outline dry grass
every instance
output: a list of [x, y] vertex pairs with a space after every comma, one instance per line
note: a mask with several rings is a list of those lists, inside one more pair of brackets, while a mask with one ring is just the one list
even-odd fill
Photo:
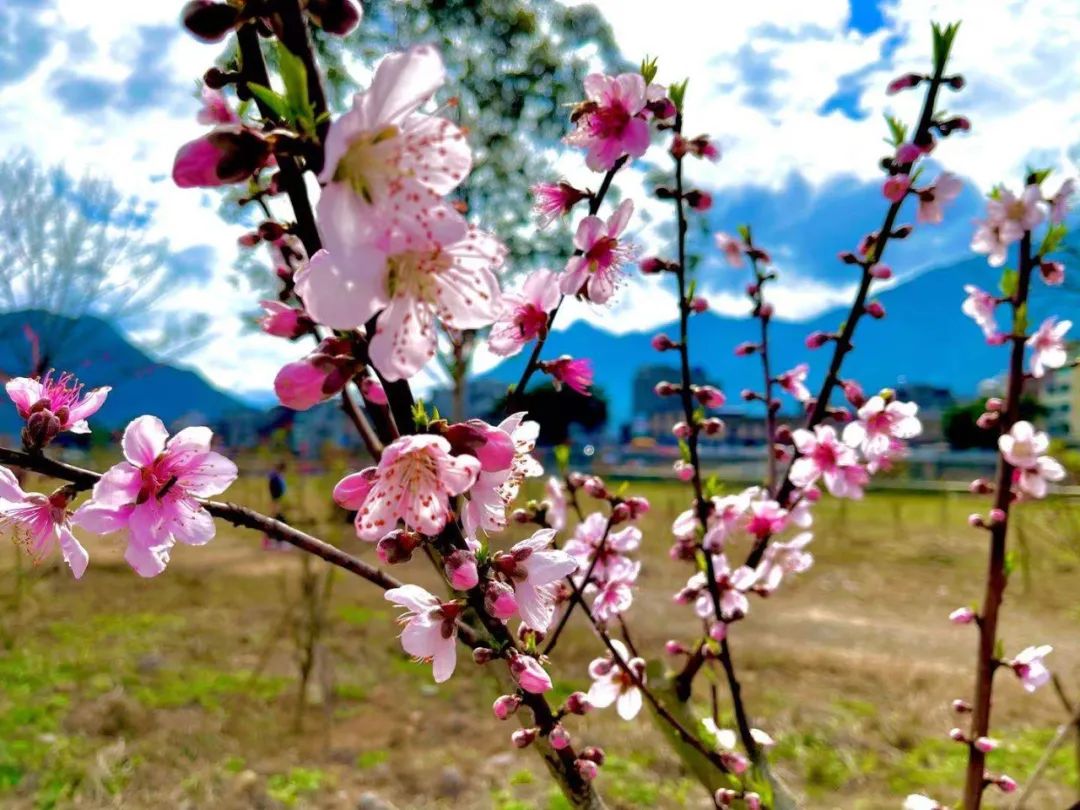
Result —
[[[116, 549], [92, 546], [92, 566], [85, 580], [73, 585], [64, 571], [33, 571], [16, 608], [11, 563], [5, 558], [0, 586], [8, 600], [2, 624], [8, 648], [0, 654], [0, 802], [6, 807], [355, 808], [366, 791], [405, 807], [561, 807], [534, 756], [509, 747], [510, 726], [493, 720], [488, 709], [495, 687], [467, 660], [449, 684], [435, 686], [427, 668], [407, 662], [393, 637], [391, 610], [372, 587], [344, 576], [335, 581], [325, 655], [308, 696], [303, 734], [292, 732], [296, 672], [286, 609], [296, 601], [299, 555], [262, 552], [256, 538], [225, 530], [208, 548], [179, 548], [165, 576], [143, 582], [124, 567]], [[814, 569], [764, 603], [733, 633], [732, 645], [754, 720], [778, 739], [777, 768], [810, 808], [889, 808], [910, 790], [925, 788], [944, 801], [956, 795], [963, 751], [944, 737], [952, 722], [947, 703], [969, 693], [975, 634], [943, 621], [950, 608], [975, 599], [980, 589], [984, 534], [965, 528], [964, 516], [983, 504], [965, 497], [874, 494], [861, 504], [822, 503], [819, 510]], [[1052, 503], [1026, 508], [1023, 537], [1030, 554], [1019, 555], [1005, 613], [1005, 651], [1036, 643], [1054, 643], [1053, 666], [1080, 700], [1080, 670], [1076, 506]], [[597, 712], [571, 726], [576, 738], [603, 746], [611, 756], [598, 785], [614, 807], [700, 807], [708, 804], [646, 722], [622, 723], [610, 712]], [[637, 645], [658, 655], [664, 640], [692, 628], [687, 612], [669, 599], [688, 572], [667, 560], [668, 526], [686, 496], [674, 486], [645, 485], [655, 507], [644, 524], [646, 568], [631, 619]], [[1063, 715], [1049, 689], [1028, 697], [1005, 672], [999, 683], [995, 729], [1009, 744], [991, 760], [1022, 781]], [[303, 516], [330, 540], [371, 555], [318, 499], [324, 483], [311, 478], [294, 486], [290, 517]], [[563, 691], [587, 686], [585, 664], [597, 651], [589, 632], [575, 619], [552, 668]], [[1068, 746], [1055, 761], [1031, 808], [1062, 807], [1077, 796], [1076, 758]], [[239, 484], [233, 498], [262, 507], [261, 480]], [[412, 581], [432, 582], [422, 557], [399, 574]]]

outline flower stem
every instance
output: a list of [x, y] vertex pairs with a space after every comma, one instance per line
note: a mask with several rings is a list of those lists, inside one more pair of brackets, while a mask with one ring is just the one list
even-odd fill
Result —
[[[990, 527], [990, 549], [982, 610], [978, 622], [979, 640], [976, 664], [975, 698], [972, 713], [970, 740], [989, 735], [993, 680], [998, 664], [995, 652], [998, 617], [1007, 580], [1006, 568], [1006, 546], [1009, 512], [1013, 497], [1013, 467], [1002, 454], [998, 461], [994, 507], [1002, 512], [1002, 519], [993, 521]], [[1023, 367], [1025, 344], [1024, 330], [1013, 328], [1005, 406], [999, 420], [1001, 432], [1006, 434], [1019, 418], [1024, 379]], [[964, 792], [964, 810], [976, 810], [980, 808], [985, 787], [985, 752], [970, 744]], [[1018, 283], [1016, 293], [1011, 302], [1015, 325], [1021, 310], [1026, 308], [1033, 268], [1030, 231], [1025, 233], [1020, 243]]]

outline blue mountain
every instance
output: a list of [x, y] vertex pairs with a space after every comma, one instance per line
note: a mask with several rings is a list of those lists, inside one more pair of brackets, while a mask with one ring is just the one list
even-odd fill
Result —
[[[252, 411], [248, 405], [215, 388], [198, 373], [156, 361], [132, 344], [113, 326], [100, 318], [85, 316], [75, 319], [35, 310], [0, 313], [0, 371], [12, 376], [26, 375], [31, 365], [31, 342], [37, 335], [48, 367], [73, 373], [90, 388], [106, 385], [112, 386], [112, 391], [93, 423], [106, 428], [120, 428], [137, 415], [156, 414], [167, 424], [184, 417], [197, 417], [209, 423], [224, 417]], [[0, 433], [16, 434], [22, 425], [13, 407], [0, 404]]]
[[[896, 385], [899, 380], [948, 387], [957, 397], [974, 396], [979, 382], [1000, 374], [1006, 361], [1003, 350], [986, 345], [980, 330], [960, 311], [966, 283], [995, 292], [999, 274], [980, 257], [923, 273], [875, 296], [886, 309], [887, 317], [881, 321], [863, 318], [854, 337], [855, 350], [845, 359], [844, 374], [860, 381], [868, 391]], [[657, 354], [650, 346], [650, 338], [659, 331], [677, 337], [679, 324], [673, 321], [654, 330], [613, 335], [581, 321], [550, 336], [543, 357], [550, 358], [565, 354], [592, 358], [596, 384], [609, 399], [610, 424], [614, 427], [632, 420], [632, 381], [636, 370], [645, 364], [678, 364], [674, 354]], [[761, 366], [757, 357], [735, 357], [732, 350], [737, 343], [758, 338], [756, 321], [707, 313], [691, 318], [691, 354], [693, 364], [701, 368], [709, 380], [723, 385], [731, 404], [738, 406], [738, 393], [745, 388], [761, 390]], [[769, 341], [776, 373], [802, 362], [810, 363], [810, 383], [819, 383], [832, 353], [829, 347], [813, 352], [804, 349], [803, 338], [814, 330], [835, 331], [847, 316], [846, 308], [836, 308], [806, 322], [772, 321]], [[1047, 287], [1037, 279], [1033, 280], [1030, 321], [1036, 324], [1050, 313], [1080, 321], [1080, 297], [1075, 290]], [[500, 364], [482, 376], [510, 383], [518, 379], [526, 359], [519, 355]]]

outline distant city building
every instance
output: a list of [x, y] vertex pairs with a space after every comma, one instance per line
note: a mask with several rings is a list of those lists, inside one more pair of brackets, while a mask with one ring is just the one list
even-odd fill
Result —
[[[681, 370], [678, 366], [663, 364], [651, 364], [639, 367], [635, 372], [632, 381], [632, 417], [631, 430], [634, 435], [674, 441], [671, 431], [674, 425], [685, 418], [679, 397], [658, 397], [654, 389], [659, 382], [678, 382], [681, 378]], [[703, 369], [697, 366], [691, 369], [691, 377], [698, 384], [709, 384], [719, 387], [718, 383], [709, 381]]]
[[[1075, 443], [1080, 443], [1080, 367], [1076, 366], [1053, 371], [1045, 381], [1040, 401], [1047, 411], [1045, 421], [1047, 431], [1051, 436]], [[1075, 356], [1080, 349], [1080, 342], [1074, 342], [1068, 346], [1069, 357]]]

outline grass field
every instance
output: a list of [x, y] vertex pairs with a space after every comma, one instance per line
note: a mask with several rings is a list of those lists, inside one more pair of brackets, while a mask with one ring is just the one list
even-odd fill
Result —
[[[6, 807], [165, 808], [563, 808], [534, 754], [508, 745], [513, 725], [492, 718], [493, 681], [466, 659], [451, 682], [436, 687], [427, 667], [409, 662], [396, 643], [392, 611], [373, 587], [343, 575], [332, 579], [323, 641], [297, 729], [297, 649], [301, 554], [262, 551], [257, 537], [226, 528], [205, 548], [178, 548], [166, 574], [149, 582], [134, 576], [108, 540], [91, 543], [91, 569], [75, 584], [65, 570], [39, 568], [16, 575], [14, 553], [1, 549], [2, 647], [0, 651], [0, 805]], [[905, 793], [922, 789], [945, 801], [955, 798], [962, 771], [963, 748], [947, 740], [950, 699], [969, 694], [975, 632], [948, 624], [945, 614], [981, 594], [985, 534], [966, 528], [965, 516], [985, 504], [968, 496], [872, 494], [862, 503], [821, 503], [813, 548], [818, 564], [766, 602], [754, 600], [751, 616], [733, 633], [732, 646], [754, 722], [776, 737], [775, 767], [810, 808], [896, 808]], [[1019, 552], [1003, 618], [1006, 652], [1034, 643], [1054, 644], [1050, 664], [1080, 701], [1080, 504], [1052, 501], [1026, 508], [1012, 543]], [[603, 746], [610, 756], [597, 785], [613, 807], [706, 807], [710, 804], [645, 721], [625, 724], [610, 711], [594, 712], [570, 728], [576, 739]], [[630, 620], [638, 646], [660, 656], [664, 639], [691, 634], [690, 616], [669, 599], [688, 572], [667, 559], [670, 521], [687, 500], [684, 488], [652, 483], [632, 490], [649, 496], [655, 507], [643, 523], [645, 569]], [[1023, 783], [1064, 714], [1049, 688], [1029, 697], [1007, 672], [998, 680], [995, 733], [1007, 742], [990, 760]], [[374, 557], [318, 498], [327, 481], [291, 481], [289, 517], [344, 547]], [[1078, 797], [1077, 748], [1070, 742], [1054, 758], [1030, 808], [1063, 808]], [[577, 617], [552, 666], [561, 691], [587, 687], [586, 666], [597, 646]], [[232, 499], [265, 509], [261, 479], [246, 479], [230, 493]], [[422, 556], [396, 574], [411, 581], [433, 582]], [[327, 584], [318, 564], [310, 568], [320, 594]], [[989, 807], [1010, 806], [991, 793]]]

